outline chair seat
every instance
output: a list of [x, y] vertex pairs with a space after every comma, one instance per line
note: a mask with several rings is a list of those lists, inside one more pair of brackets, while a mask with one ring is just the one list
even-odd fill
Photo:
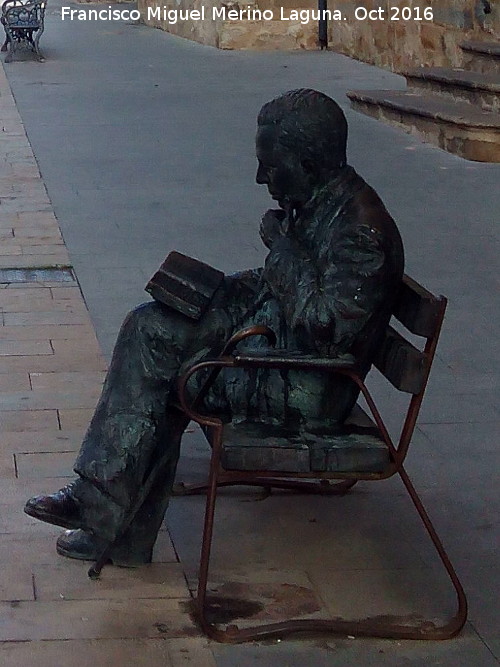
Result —
[[292, 430], [277, 426], [256, 422], [229, 423], [224, 426], [223, 439], [222, 465], [226, 470], [283, 472], [298, 473], [331, 472], [381, 472], [386, 470], [391, 461], [388, 449], [379, 434], [377, 427], [360, 407], [357, 405], [344, 425], [305, 431]]

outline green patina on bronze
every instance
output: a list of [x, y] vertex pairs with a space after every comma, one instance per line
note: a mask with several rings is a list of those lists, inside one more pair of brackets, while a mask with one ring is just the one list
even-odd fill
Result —
[[[119, 534], [130, 509], [140, 503], [139, 512], [115, 548], [119, 561], [127, 552], [131, 562], [148, 560], [168, 502], [187, 418], [177, 407], [177, 381], [182, 372], [196, 361], [217, 356], [230, 336], [243, 327], [258, 324], [269, 326], [277, 336], [277, 349], [331, 357], [354, 355], [367, 372], [388, 321], [403, 272], [403, 247], [395, 224], [375, 191], [346, 163], [347, 123], [336, 102], [316, 91], [302, 90], [288, 92], [265, 105], [259, 113], [257, 139], [258, 183], [265, 184], [278, 207], [264, 213], [259, 233], [269, 252], [263, 267], [225, 277], [199, 321], [154, 301], [140, 306], [128, 315], [118, 337], [103, 391], [74, 467], [79, 477], [67, 492], [80, 508], [81, 523], [73, 527], [84, 529], [88, 539], [112, 540]], [[270, 369], [250, 370], [227, 368], [219, 376], [204, 398], [204, 409], [224, 414], [235, 422], [254, 421], [274, 428], [280, 425], [301, 434], [312, 427], [334, 428], [345, 420], [356, 402], [358, 389], [345, 377], [314, 372], [289, 372]], [[337, 464], [322, 451], [314, 448], [313, 455], [321, 470]], [[266, 353], [266, 340], [253, 338], [239, 349]], [[144, 498], [142, 486], [153, 471], [155, 481]], [[32, 516], [51, 496], [31, 501]], [[199, 376], [192, 386], [193, 397], [205, 379]], [[44, 515], [39, 510], [37, 518], [58, 523]], [[342, 446], [335, 461], [345, 454]]]

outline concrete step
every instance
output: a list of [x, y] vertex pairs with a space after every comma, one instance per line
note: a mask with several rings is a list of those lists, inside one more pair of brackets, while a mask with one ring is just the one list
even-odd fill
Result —
[[421, 91], [363, 90], [361, 91], [349, 91], [347, 94], [354, 109], [398, 126], [408, 132], [421, 136], [424, 140], [434, 144], [443, 149], [467, 159], [484, 162], [500, 162], [500, 113], [478, 110], [467, 102], [455, 101], [440, 95]]
[[500, 76], [489, 73], [472, 72], [459, 68], [433, 68], [424, 67], [411, 70], [405, 74], [409, 90], [424, 90], [434, 93], [439, 93], [455, 100], [468, 102], [484, 110], [495, 111], [500, 111]]
[[464, 53], [463, 64], [465, 69], [478, 72], [496, 74], [497, 77], [500, 77], [500, 42], [489, 42], [465, 41], [460, 46]]

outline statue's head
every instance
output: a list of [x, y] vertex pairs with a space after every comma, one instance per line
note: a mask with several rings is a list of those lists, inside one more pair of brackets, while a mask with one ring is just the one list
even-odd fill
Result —
[[331, 98], [317, 91], [306, 89], [298, 89], [283, 94], [263, 106], [258, 117], [258, 128], [256, 140], [256, 151], [259, 164], [256, 179], [258, 184], [266, 184], [271, 195], [283, 207], [291, 206], [296, 208], [301, 206], [309, 200], [317, 189], [329, 181], [336, 172], [346, 165], [347, 122], [341, 109]]

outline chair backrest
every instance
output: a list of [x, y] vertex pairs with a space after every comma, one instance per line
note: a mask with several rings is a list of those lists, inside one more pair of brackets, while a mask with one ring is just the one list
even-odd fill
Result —
[[399, 390], [413, 395], [403, 428], [399, 448], [404, 457], [412, 433], [424, 394], [438, 341], [448, 300], [443, 296], [435, 296], [406, 274], [403, 279], [400, 292], [393, 310], [393, 315], [408, 332], [425, 340], [421, 350], [389, 324], [387, 328], [374, 362], [375, 367]]
[[2, 5], [2, 13], [5, 14], [8, 9], [15, 6], [21, 6], [24, 4], [22, 0], [5, 0]]
[[7, 24], [12, 28], [32, 28], [37, 29], [43, 24], [46, 3], [45, 0], [29, 0], [25, 2], [18, 0], [6, 0], [2, 6], [2, 23]]

